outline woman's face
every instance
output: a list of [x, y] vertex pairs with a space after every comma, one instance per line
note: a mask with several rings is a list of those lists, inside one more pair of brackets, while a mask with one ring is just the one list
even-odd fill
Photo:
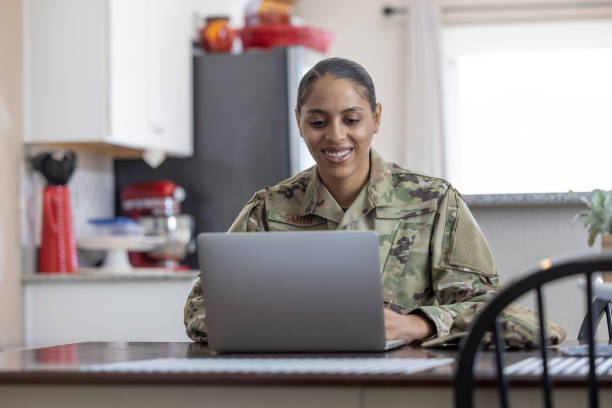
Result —
[[324, 182], [339, 183], [363, 183], [367, 179], [369, 171], [369, 151], [373, 135], [378, 132], [381, 114], [381, 107], [378, 103], [374, 114], [369, 103], [357, 91], [357, 86], [349, 80], [326, 75], [313, 84], [310, 95], [303, 105], [301, 111], [296, 113], [300, 133], [318, 166], [319, 173]]

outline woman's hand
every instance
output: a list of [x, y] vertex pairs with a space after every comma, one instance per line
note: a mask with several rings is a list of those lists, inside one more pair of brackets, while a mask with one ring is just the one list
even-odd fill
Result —
[[405, 340], [407, 344], [417, 340], [425, 339], [433, 335], [435, 330], [432, 324], [423, 317], [415, 314], [405, 315], [399, 314], [388, 309], [384, 309], [385, 330], [386, 338], [389, 339], [400, 339]]

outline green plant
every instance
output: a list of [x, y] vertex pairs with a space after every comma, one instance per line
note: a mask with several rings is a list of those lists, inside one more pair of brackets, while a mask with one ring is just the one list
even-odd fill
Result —
[[589, 246], [593, 245], [597, 235], [607, 233], [612, 233], [612, 190], [608, 191], [594, 189], [588, 198], [583, 196], [580, 197], [580, 200], [585, 203], [588, 209], [577, 214], [575, 218], [584, 218], [584, 225], [589, 233], [588, 242]]

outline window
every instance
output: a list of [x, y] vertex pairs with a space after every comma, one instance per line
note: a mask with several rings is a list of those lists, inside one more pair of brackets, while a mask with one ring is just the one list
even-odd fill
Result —
[[612, 189], [612, 20], [589, 21], [448, 26], [442, 30], [442, 49], [446, 146], [448, 179], [465, 194], [586, 191], [596, 188]]

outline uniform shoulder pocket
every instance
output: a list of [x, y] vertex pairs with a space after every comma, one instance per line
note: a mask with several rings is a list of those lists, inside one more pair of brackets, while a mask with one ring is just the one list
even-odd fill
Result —
[[495, 275], [496, 271], [493, 256], [484, 236], [472, 215], [463, 201], [459, 200], [455, 227], [452, 236], [452, 245], [448, 260], [449, 267], [466, 268], [488, 275]]
[[376, 207], [376, 217], [380, 219], [393, 219], [406, 218], [430, 213], [434, 212], [436, 208], [436, 200], [430, 200], [416, 204], [396, 207]]
[[[270, 230], [277, 229], [283, 230], [284, 229], [307, 229], [311, 227], [321, 226], [326, 223], [326, 220], [320, 217], [311, 215], [303, 216], [287, 212], [281, 210], [271, 209], [268, 213], [267, 219]], [[275, 224], [277, 228], [274, 228]]]

